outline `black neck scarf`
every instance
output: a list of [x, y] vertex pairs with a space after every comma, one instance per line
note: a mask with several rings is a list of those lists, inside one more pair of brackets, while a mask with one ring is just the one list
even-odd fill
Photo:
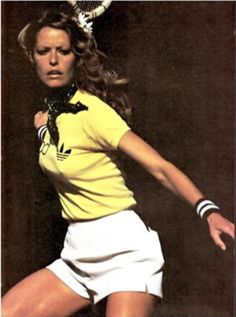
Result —
[[45, 97], [44, 102], [47, 106], [48, 110], [48, 118], [47, 127], [51, 137], [56, 145], [57, 147], [59, 140], [59, 134], [58, 129], [56, 124], [56, 120], [59, 115], [63, 113], [70, 113], [75, 114], [83, 110], [88, 110], [88, 107], [87, 107], [79, 102], [78, 101], [76, 104], [72, 104], [68, 102], [73, 96], [77, 90], [77, 86], [73, 83], [72, 85], [58, 89], [53, 90]]

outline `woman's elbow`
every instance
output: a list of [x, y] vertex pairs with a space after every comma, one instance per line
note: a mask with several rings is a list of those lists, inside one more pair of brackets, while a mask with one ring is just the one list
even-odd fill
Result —
[[168, 174], [171, 169], [172, 169], [173, 165], [172, 163], [164, 159], [159, 162], [153, 165], [149, 170], [150, 174], [151, 174], [161, 183], [165, 183]]

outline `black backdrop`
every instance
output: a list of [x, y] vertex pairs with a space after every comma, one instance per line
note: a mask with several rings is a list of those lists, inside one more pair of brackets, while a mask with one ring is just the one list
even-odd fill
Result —
[[[210, 198], [219, 203], [226, 216], [233, 220], [233, 150], [234, 112], [233, 103], [234, 95], [233, 74], [234, 44], [233, 40], [234, 2], [220, 2], [114, 1], [108, 11], [95, 21], [94, 32], [100, 49], [107, 53], [122, 74], [130, 78], [128, 93], [133, 105], [134, 130], [157, 149], [165, 157], [183, 170], [200, 188]], [[47, 264], [59, 255], [66, 226], [59, 216], [59, 207], [52, 187], [37, 165], [37, 141], [33, 125], [33, 115], [37, 110], [34, 100], [38, 92], [27, 62], [17, 43], [17, 34], [36, 12], [48, 6], [58, 5], [62, 2], [50, 2], [10, 1], [2, 3], [2, 203], [2, 270], [3, 292], [25, 276]], [[125, 164], [130, 186], [134, 189], [140, 208], [149, 217], [152, 227], [159, 231], [166, 262], [164, 285], [165, 301], [158, 316], [232, 317], [233, 313], [233, 246], [230, 240], [228, 251], [222, 252], [213, 245], [204, 226], [189, 206], [161, 187], [133, 161], [127, 160]]]

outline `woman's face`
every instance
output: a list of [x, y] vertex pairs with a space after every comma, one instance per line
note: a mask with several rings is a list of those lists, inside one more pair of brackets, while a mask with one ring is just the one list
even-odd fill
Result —
[[51, 88], [57, 88], [62, 87], [68, 84], [72, 81], [74, 75], [75, 61], [76, 59], [71, 47], [70, 39], [67, 33], [63, 30], [50, 27], [44, 27], [36, 34], [36, 41], [33, 56], [33, 60], [36, 65], [36, 71], [39, 78], [45, 85]]

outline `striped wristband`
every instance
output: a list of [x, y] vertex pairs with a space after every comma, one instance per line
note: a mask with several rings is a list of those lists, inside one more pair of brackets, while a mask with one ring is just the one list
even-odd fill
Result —
[[47, 130], [47, 126], [45, 125], [43, 125], [39, 127], [37, 131], [38, 137], [40, 141], [43, 141], [43, 139]]
[[211, 201], [204, 198], [201, 198], [195, 205], [195, 209], [197, 213], [202, 219], [206, 219], [211, 213], [216, 212], [220, 209], [215, 203]]

